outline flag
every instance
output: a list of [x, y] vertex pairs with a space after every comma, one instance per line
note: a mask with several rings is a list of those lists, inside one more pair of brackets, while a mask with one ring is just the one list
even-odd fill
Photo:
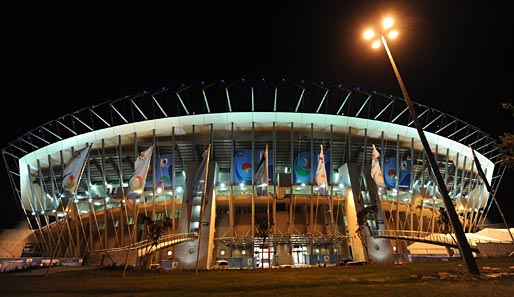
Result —
[[156, 185], [156, 189], [160, 189], [162, 190], [167, 187], [171, 187], [172, 183], [172, 177], [171, 170], [173, 159], [171, 154], [166, 154], [162, 155], [156, 154], [155, 156], [154, 154], [156, 167], [155, 173], [155, 177], [153, 177], [153, 173], [150, 166], [148, 171], [147, 180], [145, 184], [145, 188], [153, 188], [153, 182], [155, 179]]
[[320, 153], [318, 159], [318, 164], [316, 172], [315, 181], [315, 182], [318, 186], [318, 191], [319, 195], [326, 196], [328, 195], [328, 186], [327, 177], [324, 158], [323, 147], [321, 144], [321, 148]]
[[134, 164], [134, 173], [130, 176], [127, 198], [135, 199], [140, 197], [141, 194], [144, 190], [144, 186], [146, 182], [147, 175], [153, 150], [153, 144], [149, 148], [141, 152], [139, 157], [136, 160]]
[[268, 150], [266, 145], [266, 149], [264, 153], [261, 157], [260, 161], [255, 174], [255, 180], [256, 190], [257, 196], [267, 196], [268, 194], [268, 174], [267, 170], [268, 164]]
[[85, 164], [91, 148], [92, 144], [74, 152], [72, 156], [65, 166], [63, 173], [61, 195], [65, 194], [70, 194], [74, 195], [78, 187]]
[[381, 192], [385, 191], [385, 187], [384, 178], [381, 169], [378, 157], [380, 156], [379, 152], [376, 149], [374, 144], [372, 144], [373, 149], [371, 157], [371, 176], [379, 188], [379, 192]]
[[[201, 194], [205, 192], [206, 175], [209, 162], [209, 158], [210, 148], [209, 146], [202, 154], [202, 160], [200, 164], [196, 173], [195, 178], [193, 185], [193, 195], [196, 196], [202, 196], [198, 194], [200, 193]], [[204, 202], [207, 203], [207, 201]]]

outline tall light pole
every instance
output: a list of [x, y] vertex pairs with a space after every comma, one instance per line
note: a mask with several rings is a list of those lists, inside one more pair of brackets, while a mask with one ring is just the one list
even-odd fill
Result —
[[[372, 46], [374, 49], [380, 47], [380, 44], [383, 44], [395, 74], [405, 100], [408, 106], [411, 117], [414, 122], [421, 141], [423, 145], [427, 158], [429, 162], [431, 171], [436, 180], [453, 229], [455, 233], [460, 252], [467, 266], [469, 274], [480, 275], [479, 270], [474, 258], [470, 247], [457, 214], [442, 177], [435, 159], [418, 118], [412, 102], [408, 94], [392, 55], [387, 44], [386, 37], [391, 38], [397, 38], [398, 32], [391, 29], [393, 24], [393, 19], [388, 17], [384, 19], [381, 30], [378, 35], [379, 39], [374, 39]], [[364, 38], [370, 40], [376, 37], [376, 34], [369, 29], [364, 32]]]

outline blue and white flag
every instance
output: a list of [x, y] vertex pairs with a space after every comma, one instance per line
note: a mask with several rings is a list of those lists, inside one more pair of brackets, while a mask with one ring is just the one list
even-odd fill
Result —
[[372, 144], [373, 149], [371, 157], [371, 176], [379, 189], [379, 193], [385, 194], [385, 184], [384, 179], [380, 165], [378, 157], [380, 156], [380, 154], [376, 149], [374, 144]]
[[266, 149], [264, 153], [261, 157], [260, 161], [255, 174], [255, 180], [256, 192], [257, 196], [267, 196], [268, 194], [268, 178], [267, 174], [268, 154], [268, 149], [266, 145]]
[[145, 185], [151, 158], [153, 150], [153, 144], [149, 148], [141, 152], [139, 157], [136, 160], [134, 166], [134, 173], [130, 176], [127, 198], [134, 199], [139, 198], [141, 194], [144, 190]]
[[318, 159], [318, 164], [316, 172], [315, 181], [315, 182], [318, 186], [318, 191], [319, 195], [323, 196], [327, 196], [328, 194], [328, 184], [326, 171], [324, 158], [323, 147], [321, 144], [321, 148], [320, 153]]
[[92, 144], [74, 152], [72, 156], [65, 166], [63, 174], [62, 182], [61, 195], [65, 194], [70, 194], [74, 195], [76, 193], [81, 177], [85, 163], [87, 160]]

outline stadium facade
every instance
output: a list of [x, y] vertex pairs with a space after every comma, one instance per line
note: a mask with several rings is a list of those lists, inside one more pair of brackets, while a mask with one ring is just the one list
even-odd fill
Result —
[[[2, 153], [13, 191], [20, 201], [31, 232], [25, 241], [38, 249], [32, 251], [48, 257], [91, 257], [102, 253], [102, 260], [115, 265], [141, 263], [145, 257], [145, 266], [171, 260], [177, 267], [211, 269], [219, 259], [227, 260], [232, 267], [244, 268], [277, 266], [334, 264], [344, 259], [381, 263], [394, 261], [395, 256], [406, 252], [409, 241], [397, 234], [418, 236], [450, 232], [443, 202], [406, 104], [402, 98], [348, 87], [340, 84], [282, 80], [274, 82], [264, 79], [253, 81], [241, 80], [234, 81], [203, 82], [183, 84], [116, 99], [62, 116], [30, 131], [4, 148]], [[416, 103], [415, 108], [465, 232], [476, 232], [486, 219], [493, 200], [478, 175], [470, 146], [474, 149], [490, 184], [497, 190], [504, 170], [500, 162], [502, 154], [496, 141], [475, 127], [441, 111]], [[384, 179], [378, 182], [372, 178], [372, 167], [377, 163]], [[115, 257], [115, 251], [126, 251], [127, 257]], [[142, 242], [148, 243], [147, 252], [141, 252]], [[393, 230], [396, 236], [385, 236]]]

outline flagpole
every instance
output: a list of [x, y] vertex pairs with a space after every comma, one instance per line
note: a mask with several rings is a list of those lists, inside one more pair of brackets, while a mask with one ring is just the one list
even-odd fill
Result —
[[195, 273], [198, 274], [199, 264], [199, 256], [200, 250], [201, 236], [202, 224], [205, 208], [205, 196], [207, 193], [208, 169], [209, 165], [210, 153], [210, 143], [207, 150], [207, 153], [205, 167], [205, 176], [203, 193], [202, 197], [200, 214], [198, 232], [198, 241], [197, 250], [196, 265], [196, 269]]
[[[75, 199], [77, 189], [85, 168], [86, 160], [88, 160], [90, 152], [92, 146], [92, 142], [89, 146], [88, 151], [85, 157], [84, 158], [83, 163], [81, 167], [79, 176], [77, 179], [76, 185], [77, 185], [75, 188], [72, 196], [73, 200], [71, 198], [67, 205], [65, 209], [63, 205], [63, 209], [67, 215], [68, 212], [65, 210], [70, 207], [69, 206], [71, 202]], [[59, 243], [60, 240], [63, 232], [61, 232], [57, 241], [57, 243], [51, 255], [50, 262], [46, 273], [45, 276], [46, 278], [49, 274], [49, 271], [56, 253]], [[68, 223], [68, 219], [65, 215], [64, 219], [66, 223], [67, 225]], [[61, 198], [61, 202], [62, 204], [62, 200]], [[78, 215], [80, 215], [79, 212]], [[62, 192], [61, 195], [62, 197]]]
[[269, 178], [268, 165], [268, 146], [266, 143], [265, 154], [265, 160], [264, 164], [265, 168], [265, 179], [266, 187], [265, 191], [267, 199], [267, 227], [268, 247], [268, 258], [269, 270], [273, 269], [272, 268], [272, 259], [270, 258], [271, 254], [270, 250], [271, 246], [270, 239], [270, 217], [269, 204], [268, 183]]

